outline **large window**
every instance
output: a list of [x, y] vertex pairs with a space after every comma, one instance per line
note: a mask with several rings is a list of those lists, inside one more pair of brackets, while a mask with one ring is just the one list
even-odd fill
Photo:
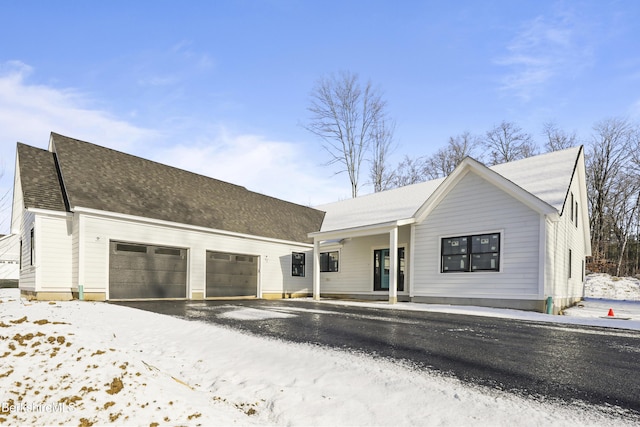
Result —
[[339, 251], [333, 251], [331, 252], [326, 252], [320, 253], [320, 272], [337, 272], [339, 265]]
[[443, 238], [441, 242], [441, 269], [442, 273], [458, 272], [499, 271], [500, 249], [500, 233], [486, 234]]
[[305, 253], [301, 253], [293, 252], [292, 255], [292, 276], [305, 277]]

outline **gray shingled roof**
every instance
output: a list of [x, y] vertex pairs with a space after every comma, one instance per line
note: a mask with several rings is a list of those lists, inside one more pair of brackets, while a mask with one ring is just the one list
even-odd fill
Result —
[[68, 137], [52, 133], [52, 139], [70, 208], [83, 207], [175, 222], [246, 234], [300, 242], [311, 242], [306, 234], [320, 230], [324, 212], [250, 191], [243, 187], [193, 173]]
[[20, 169], [20, 178], [22, 189], [24, 205], [25, 208], [35, 208], [62, 211], [66, 211], [65, 204], [53, 153], [45, 150], [18, 143], [17, 146], [17, 152]]

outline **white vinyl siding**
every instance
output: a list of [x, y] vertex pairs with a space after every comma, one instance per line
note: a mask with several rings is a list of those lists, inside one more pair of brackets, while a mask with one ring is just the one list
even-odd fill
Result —
[[80, 256], [79, 241], [79, 215], [74, 213], [72, 223], [72, 282], [71, 284], [74, 291], [77, 291], [80, 283], [79, 274], [79, 260]]
[[[415, 225], [415, 251], [413, 255], [414, 296], [515, 299], [540, 299], [539, 278], [539, 267], [540, 215], [511, 196], [470, 171], [460, 181], [433, 210], [422, 223]], [[441, 272], [441, 239], [453, 236], [474, 235], [500, 232], [500, 271], [471, 272], [462, 274], [447, 274]]]
[[[72, 267], [71, 263], [72, 249], [72, 242], [70, 218], [64, 214], [52, 213], [51, 215], [44, 213], [36, 213], [29, 211], [25, 211], [23, 220], [24, 228], [22, 235], [22, 267], [20, 273], [20, 288], [27, 291], [48, 292], [70, 292], [72, 281]], [[31, 247], [31, 233], [32, 229], [34, 233], [34, 248]], [[33, 252], [33, 265], [31, 262]]]
[[[585, 257], [585, 248], [588, 243], [584, 241], [583, 224], [579, 221], [580, 207], [586, 206], [586, 200], [582, 200], [582, 193], [578, 186], [577, 180], [574, 175], [569, 191], [566, 203], [559, 222], [555, 223], [548, 223], [547, 238], [550, 244], [547, 260], [549, 270], [546, 275], [545, 294], [556, 299], [572, 299], [577, 300], [583, 296], [583, 277], [582, 268]], [[569, 263], [569, 251], [571, 251], [571, 263]], [[571, 266], [571, 272], [567, 269]]]
[[[339, 246], [340, 256], [338, 272], [320, 273], [320, 286], [322, 294], [380, 294], [373, 291], [373, 265], [374, 249], [389, 248], [390, 239], [389, 234], [381, 234], [377, 235], [347, 239]], [[408, 293], [409, 275], [409, 254], [410, 226], [399, 227], [398, 238], [398, 247], [405, 247], [405, 291], [399, 294]], [[334, 247], [321, 247], [320, 251], [325, 252], [336, 250], [338, 246]]]
[[21, 257], [22, 261], [20, 271], [19, 285], [21, 289], [29, 291], [36, 291], [36, 270], [35, 266], [30, 265], [29, 259], [31, 250], [30, 243], [30, 230], [35, 226], [35, 215], [34, 213], [22, 210], [23, 216], [21, 223], [22, 227], [21, 234], [21, 239], [22, 243], [21, 248]]
[[312, 275], [308, 274], [304, 277], [291, 277], [291, 252], [303, 252], [308, 263], [311, 258], [311, 247], [294, 243], [278, 242], [232, 236], [210, 232], [141, 221], [117, 218], [95, 214], [80, 213], [80, 244], [82, 256], [80, 263], [81, 279], [85, 292], [108, 292], [109, 240], [124, 241], [163, 246], [186, 248], [188, 252], [187, 298], [191, 298], [193, 292], [205, 292], [206, 272], [206, 251], [214, 251], [259, 256], [259, 296], [263, 293], [312, 293]]
[[72, 266], [70, 262], [72, 255], [71, 219], [64, 216], [54, 216], [36, 215], [36, 222], [36, 265], [39, 270], [38, 277], [38, 291], [55, 292], [69, 292], [72, 284]]

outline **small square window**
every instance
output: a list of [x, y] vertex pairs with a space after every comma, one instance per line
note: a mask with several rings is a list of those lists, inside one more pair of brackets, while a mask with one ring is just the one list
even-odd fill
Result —
[[338, 272], [339, 256], [339, 251], [333, 251], [331, 252], [324, 252], [320, 254], [320, 272]]

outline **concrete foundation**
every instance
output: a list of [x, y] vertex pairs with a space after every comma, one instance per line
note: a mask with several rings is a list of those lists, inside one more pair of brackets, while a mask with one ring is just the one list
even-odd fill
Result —
[[436, 297], [415, 296], [411, 300], [412, 302], [434, 304], [459, 305], [469, 305], [485, 307], [502, 308], [530, 311], [545, 312], [546, 300], [529, 300], [507, 299], [477, 298]]
[[[387, 294], [339, 294], [321, 293], [321, 298], [342, 299], [354, 300], [369, 301], [389, 301], [389, 295]], [[396, 301], [397, 302], [410, 302], [410, 297], [407, 295], [398, 295]]]
[[263, 299], [272, 300], [278, 299], [299, 298], [303, 298], [312, 297], [312, 294], [308, 293], [263, 293], [262, 297]]
[[31, 301], [33, 300], [42, 301], [69, 301], [73, 299], [73, 295], [70, 291], [66, 292], [41, 292], [21, 290], [20, 293], [21, 297]]

